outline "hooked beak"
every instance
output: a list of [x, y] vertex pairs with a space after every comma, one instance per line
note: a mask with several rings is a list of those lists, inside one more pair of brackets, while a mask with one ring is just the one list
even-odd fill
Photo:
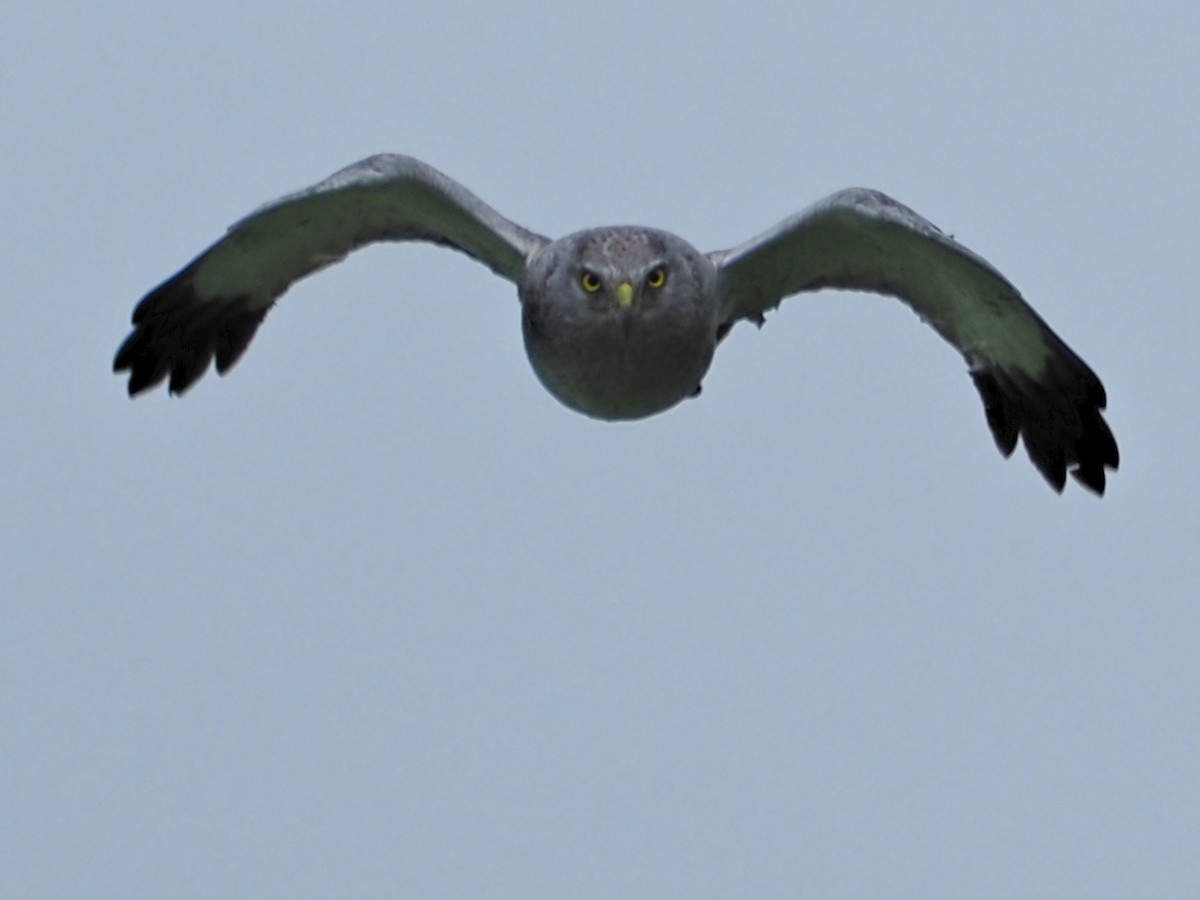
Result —
[[628, 338], [632, 328], [634, 312], [633, 308], [634, 288], [630, 282], [622, 282], [616, 289], [618, 312], [618, 321], [625, 337]]

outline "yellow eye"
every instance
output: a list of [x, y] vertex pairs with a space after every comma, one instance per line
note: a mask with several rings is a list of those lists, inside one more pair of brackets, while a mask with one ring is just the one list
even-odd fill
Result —
[[659, 267], [652, 270], [647, 276], [646, 283], [649, 287], [655, 289], [663, 287], [666, 281], [666, 273], [663, 268]]
[[585, 291], [592, 293], [598, 292], [601, 287], [601, 282], [598, 276], [589, 271], [584, 271], [581, 276], [580, 282]]

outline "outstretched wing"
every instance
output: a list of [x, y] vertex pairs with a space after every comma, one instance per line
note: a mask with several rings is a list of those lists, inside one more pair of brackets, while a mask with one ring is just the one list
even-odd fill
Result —
[[181, 394], [203, 374], [212, 359], [222, 375], [242, 355], [270, 306], [297, 280], [345, 258], [353, 250], [378, 241], [427, 241], [460, 250], [509, 280], [519, 283], [527, 257], [549, 240], [511, 222], [452, 179], [416, 159], [398, 155], [376, 155], [344, 169], [315, 185], [269, 204], [232, 226], [224, 237], [140, 301], [133, 314], [134, 329], [116, 353], [114, 371], [129, 371], [129, 395], [151, 388], [169, 376], [169, 391]]
[[1103, 495], [1106, 467], [1118, 467], [1118, 447], [1100, 412], [1106, 405], [1105, 389], [1095, 374], [1046, 324], [997, 270], [908, 208], [881, 193], [865, 189], [848, 189], [830, 196], [739, 247], [709, 255], [719, 269], [722, 304], [721, 337], [741, 318], [761, 323], [764, 313], [792, 294], [826, 288], [868, 291], [899, 297], [964, 355], [983, 401], [988, 422], [1001, 453], [1011, 455], [1020, 435], [1034, 464], [1056, 490], [1062, 491], [1068, 469], [1080, 483]]

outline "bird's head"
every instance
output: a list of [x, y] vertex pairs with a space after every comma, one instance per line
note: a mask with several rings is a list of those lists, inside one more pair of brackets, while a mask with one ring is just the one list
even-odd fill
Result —
[[639, 322], [663, 310], [710, 305], [713, 300], [711, 263], [690, 245], [674, 235], [652, 229], [629, 227], [609, 227], [577, 232], [545, 247], [530, 260], [522, 291], [522, 300], [541, 306], [557, 306], [561, 315], [573, 319], [607, 320], [629, 339]]

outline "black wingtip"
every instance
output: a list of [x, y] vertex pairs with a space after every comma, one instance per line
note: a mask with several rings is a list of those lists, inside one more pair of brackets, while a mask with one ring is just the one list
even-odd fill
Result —
[[1102, 496], [1106, 488], [1106, 469], [1116, 470], [1119, 465], [1119, 452], [1114, 436], [1101, 415], [1107, 398], [1103, 386], [1090, 370], [1072, 359], [1070, 367], [1065, 363], [1049, 365], [1043, 377], [1036, 380], [1023, 373], [996, 368], [972, 370], [971, 374], [982, 397], [988, 423], [1000, 451], [1006, 456], [1012, 453], [1019, 435], [1023, 440], [1030, 459], [1052, 488], [1062, 493], [1068, 473], [1081, 485]]
[[189, 270], [185, 270], [146, 296], [135, 309], [132, 318], [134, 328], [118, 349], [113, 362], [114, 373], [129, 372], [128, 393], [131, 398], [167, 380], [169, 394], [184, 394], [204, 373], [215, 358], [218, 374], [224, 374], [244, 353], [266, 313], [266, 308], [251, 307], [248, 297], [200, 299], [192, 284]]

